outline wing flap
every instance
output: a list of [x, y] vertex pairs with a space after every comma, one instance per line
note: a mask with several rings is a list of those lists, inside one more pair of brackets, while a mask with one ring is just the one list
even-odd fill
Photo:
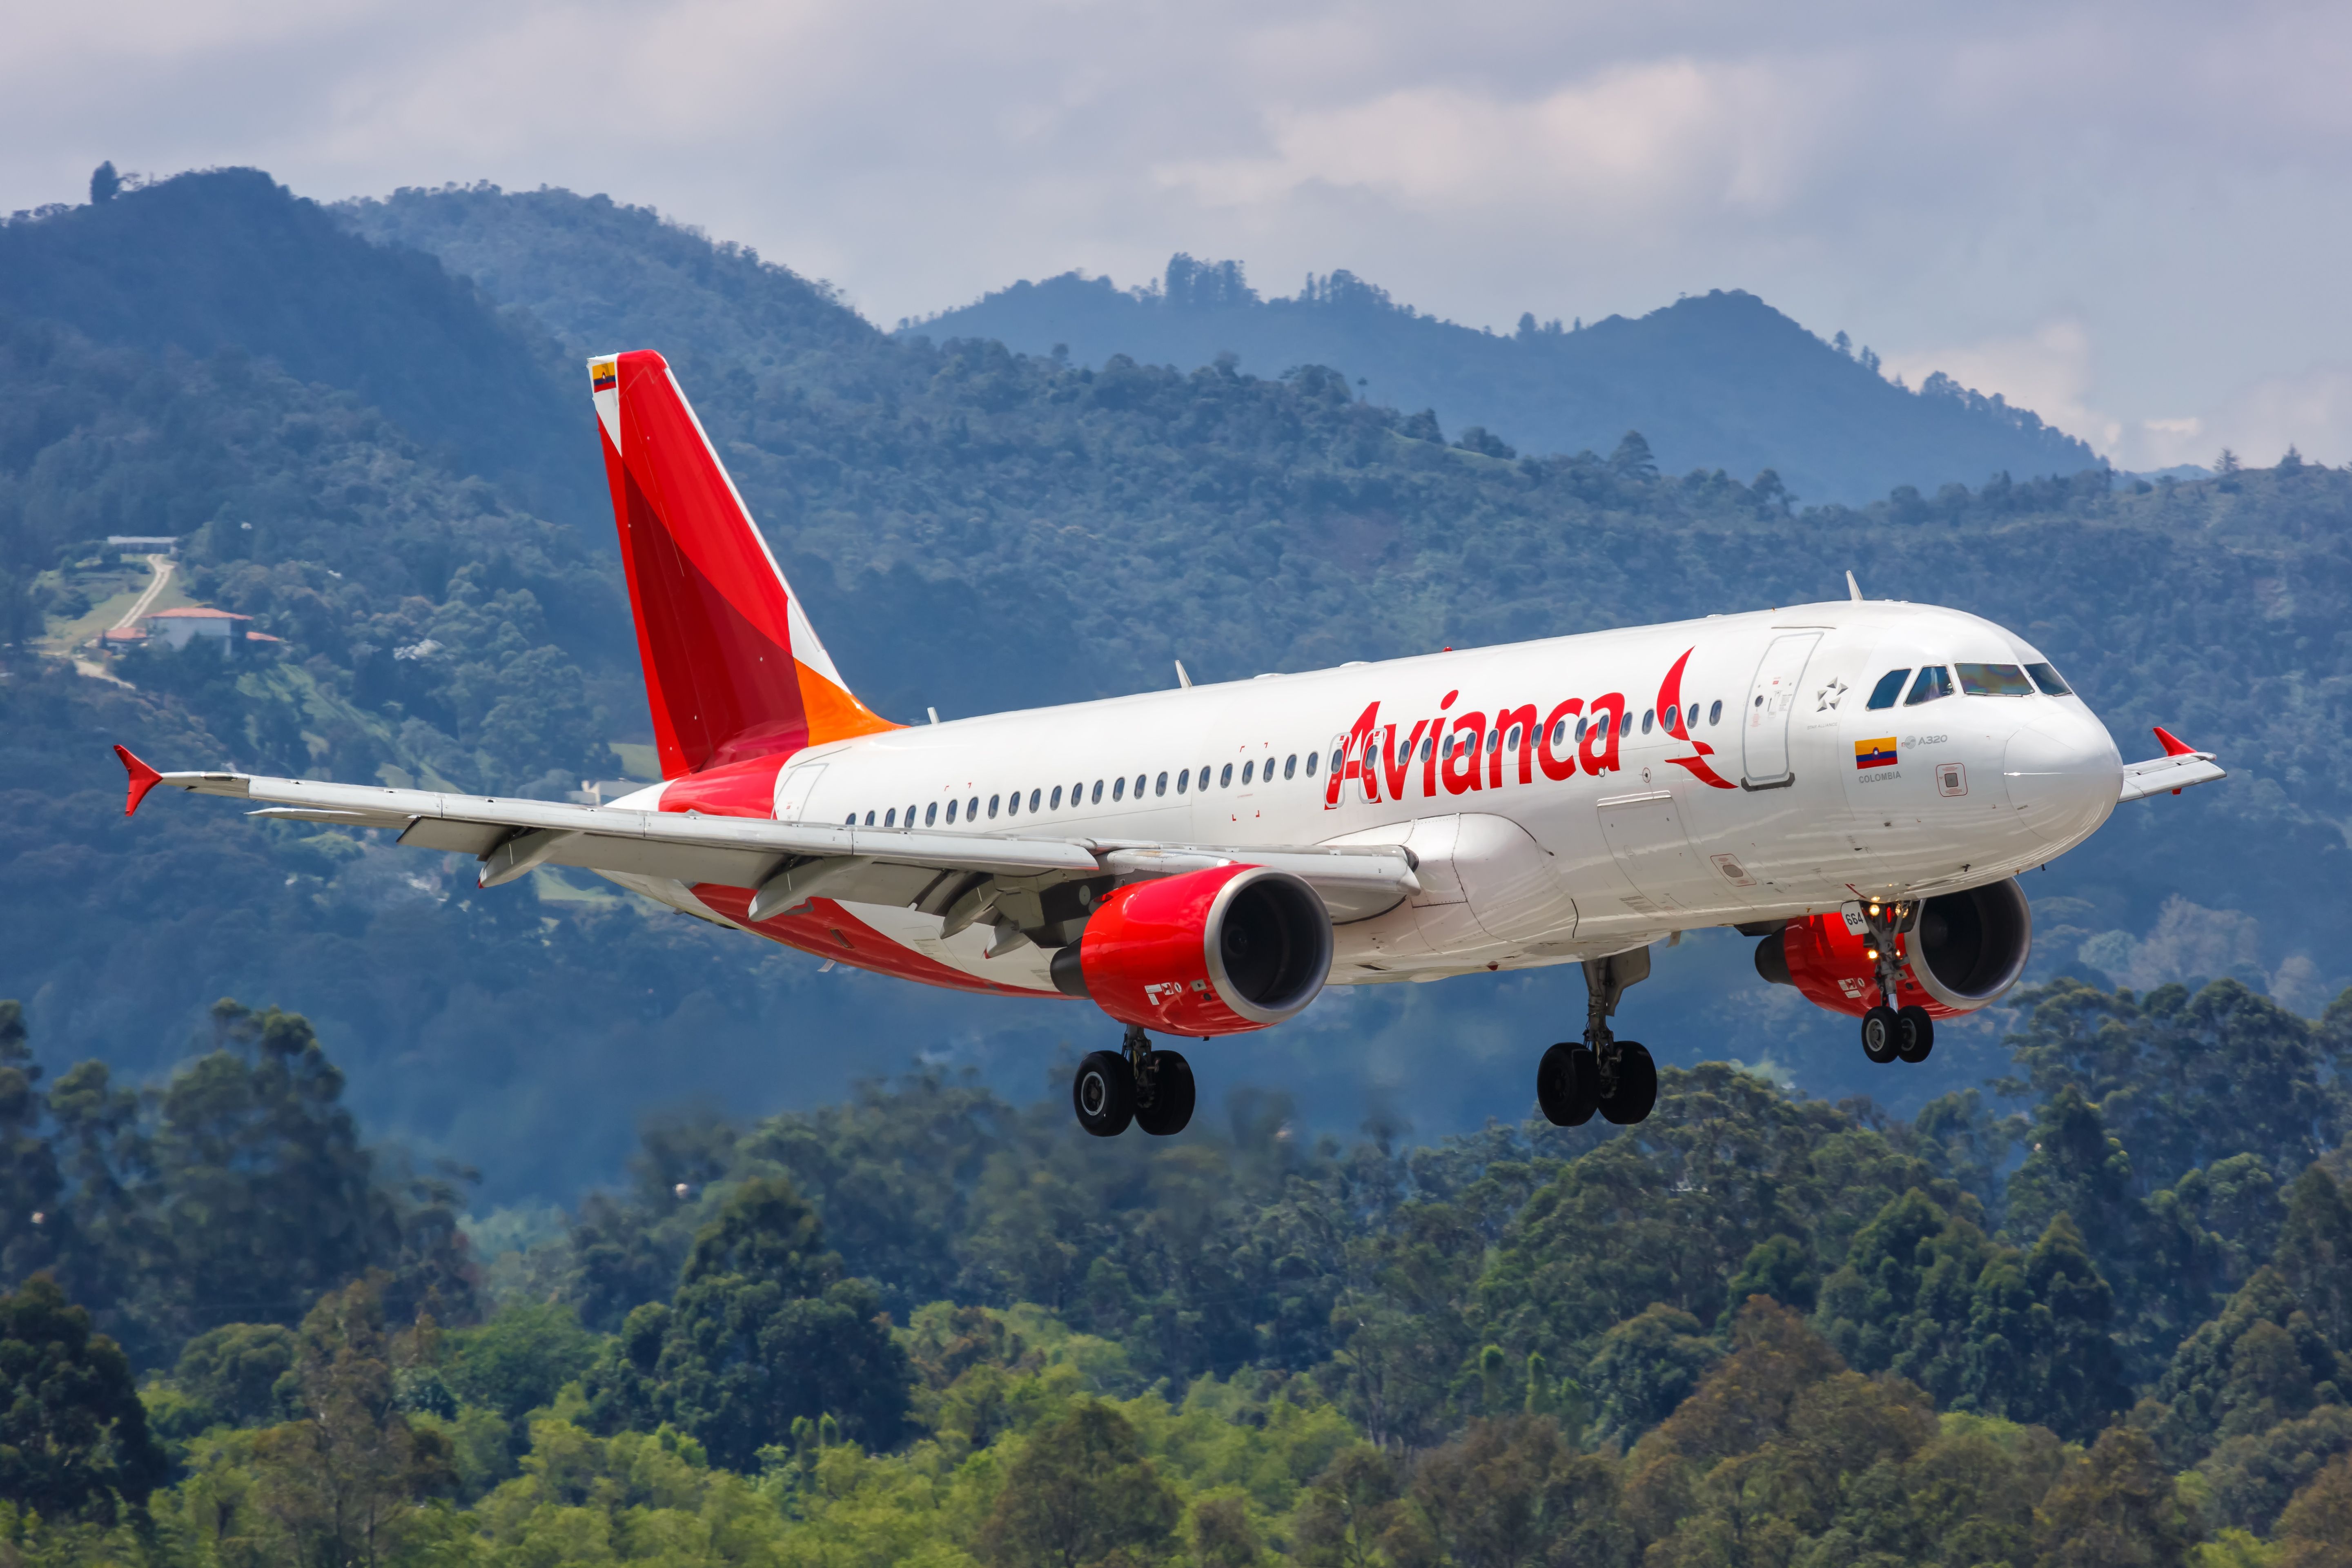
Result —
[[1412, 855], [1400, 845], [1255, 847], [1171, 845], [1148, 841], [996, 837], [667, 813], [223, 773], [160, 773], [155, 783], [193, 793], [266, 803], [255, 816], [399, 831], [403, 846], [473, 855], [483, 860], [485, 886], [513, 879], [536, 865], [562, 866], [687, 883], [758, 889], [797, 863], [855, 858], [861, 867], [835, 879], [825, 896], [902, 904], [918, 898], [946, 871], [1017, 878], [1050, 875], [1167, 876], [1240, 862], [1290, 872], [1314, 887], [1338, 921], [1362, 920], [1419, 889]]

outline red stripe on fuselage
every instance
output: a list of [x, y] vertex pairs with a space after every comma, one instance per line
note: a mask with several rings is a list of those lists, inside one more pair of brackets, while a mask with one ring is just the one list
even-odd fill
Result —
[[898, 942], [854, 917], [838, 902], [822, 898], [811, 900], [806, 913], [780, 915], [756, 924], [748, 920], [751, 890], [714, 884], [698, 884], [692, 889], [697, 898], [714, 911], [780, 943], [845, 964], [930, 985], [987, 994], [1062, 998], [1063, 993], [984, 980], [941, 963]]

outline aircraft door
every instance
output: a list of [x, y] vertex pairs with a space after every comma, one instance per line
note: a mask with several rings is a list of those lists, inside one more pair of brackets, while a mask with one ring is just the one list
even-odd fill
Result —
[[1817, 630], [1780, 636], [1771, 642], [1759, 664], [1744, 711], [1741, 787], [1750, 790], [1780, 787], [1794, 783], [1789, 759], [1789, 731], [1804, 668], [1822, 634]]
[[784, 824], [801, 821], [825, 767], [821, 762], [790, 767], [780, 776], [773, 799], [774, 819]]

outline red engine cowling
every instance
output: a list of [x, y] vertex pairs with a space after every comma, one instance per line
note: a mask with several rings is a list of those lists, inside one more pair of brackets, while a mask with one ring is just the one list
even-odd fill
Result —
[[[1903, 967], [1895, 1005], [1923, 1006], [1934, 1016], [1948, 1016], [1982, 1007], [2002, 995], [2022, 975], [2031, 950], [2031, 915], [2027, 899], [2014, 879], [1979, 888], [1927, 899], [1913, 931], [1896, 939]], [[1867, 930], [1858, 917], [1837, 911], [1796, 921], [1761, 941], [1755, 954], [1758, 971], [1767, 981], [1794, 985], [1811, 1002], [1826, 1009], [1858, 1016], [1880, 1001]]]
[[1331, 967], [1334, 945], [1330, 919], [1319, 897], [1299, 878], [1262, 868], [1230, 865], [1124, 886], [1108, 895], [1087, 923], [1080, 941], [1055, 952], [1051, 968], [1055, 985], [1067, 994], [1088, 996], [1115, 1019], [1171, 1034], [1202, 1037], [1248, 1031], [1282, 1022], [1306, 1007], [1319, 992]]

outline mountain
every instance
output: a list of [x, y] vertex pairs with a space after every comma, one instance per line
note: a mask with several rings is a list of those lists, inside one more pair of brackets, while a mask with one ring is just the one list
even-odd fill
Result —
[[1386, 291], [1342, 271], [1314, 279], [1295, 298], [1260, 299], [1236, 262], [1203, 264], [1179, 254], [1161, 282], [1139, 290], [1071, 273], [990, 293], [974, 304], [901, 325], [900, 335], [992, 339], [1035, 356], [1066, 352], [1073, 363], [1100, 367], [1112, 354], [1190, 369], [1230, 353], [1238, 370], [1267, 376], [1307, 363], [1339, 368], [1369, 400], [1407, 411], [1424, 409], [1469, 444], [1507, 443], [1529, 453], [1610, 452], [1629, 427], [1640, 430], [1665, 470], [1719, 469], [1744, 479], [1769, 466], [1800, 499], [1862, 504], [1905, 484], [1930, 492], [1945, 483], [2072, 473], [2097, 465], [2093, 449], [2033, 416], [1934, 375], [1916, 393], [1881, 376], [1873, 353], [1826, 343], [1751, 294], [1731, 289], [1688, 297], [1634, 320], [1616, 316], [1568, 330], [1525, 316], [1510, 337], [1463, 327], [1394, 302]]
[[[1023, 1101], [1109, 1026], [1076, 1004], [973, 1002], [814, 963], [555, 873], [479, 893], [469, 865], [174, 797], [124, 821], [114, 739], [157, 761], [549, 795], [614, 773], [648, 732], [579, 357], [623, 342], [665, 348], [852, 686], [887, 717], [961, 714], [1165, 685], [1179, 657], [1203, 680], [1823, 597], [1851, 566], [1871, 594], [1951, 603], [2020, 626], [2049, 650], [2137, 754], [2157, 721], [2224, 754], [2229, 784], [2129, 808], [2088, 847], [2027, 879], [2040, 921], [2037, 968], [2135, 985], [2231, 974], [2314, 1013], [2352, 973], [2344, 840], [2352, 741], [2333, 705], [2347, 676], [2352, 475], [2307, 466], [2117, 488], [2104, 470], [1798, 510], [1773, 485], [1658, 471], [1637, 441], [1601, 456], [1501, 458], [1448, 444], [1321, 368], [1276, 377], [1023, 355], [994, 342], [886, 336], [788, 268], [597, 197], [459, 188], [320, 210], [250, 172], [189, 176], [0, 229], [0, 257], [54, 257], [70, 237], [93, 260], [80, 292], [0, 293], [0, 939], [46, 1061], [103, 1056], [134, 1078], [180, 1060], [224, 994], [312, 1016], [372, 1129], [481, 1169], [484, 1202], [572, 1192], [617, 1167], [643, 1115], [698, 1101], [746, 1114], [819, 1104], [916, 1060], [971, 1069]], [[1524, 1110], [1534, 1054], [1582, 1015], [1573, 974], [1543, 973], [1333, 994], [1286, 1027], [1202, 1055], [1209, 1104], [1244, 1085], [1288, 1093], [1307, 1131], [1414, 1123], [1428, 1137]], [[1627, 1020], [1668, 1064], [1735, 1058], [1824, 1096], [1871, 1093], [1901, 1112], [2010, 1071], [1996, 1016], [1950, 1029], [1932, 1062], [1897, 1075], [1866, 1068], [1848, 1025], [1758, 984], [1736, 935], [1693, 932], [1628, 1002]], [[184, 588], [285, 640], [251, 664], [146, 652], [95, 679], [32, 644], [128, 603], [128, 578], [96, 542], [150, 531], [183, 534]], [[187, 289], [108, 248], [166, 247], [206, 269], [208, 338], [185, 327]], [[321, 281], [300, 311], [271, 299], [281, 275], [312, 267]], [[464, 375], [398, 345], [415, 338], [475, 355]], [[337, 346], [343, 321], [363, 321], [383, 357]], [[461, 443], [435, 423], [461, 403], [477, 424]]]

